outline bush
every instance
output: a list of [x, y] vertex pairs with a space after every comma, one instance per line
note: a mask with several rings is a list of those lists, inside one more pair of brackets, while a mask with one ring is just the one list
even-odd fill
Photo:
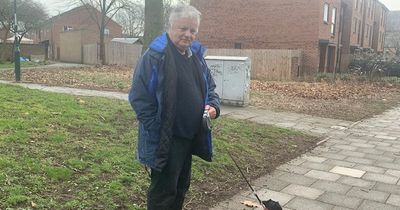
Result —
[[365, 76], [367, 80], [375, 80], [383, 78], [381, 77], [393, 76], [400, 77], [400, 57], [389, 57], [383, 54], [379, 54], [369, 51], [364, 51], [356, 50], [353, 55], [353, 59], [348, 68], [348, 72], [352, 74], [361, 76]]

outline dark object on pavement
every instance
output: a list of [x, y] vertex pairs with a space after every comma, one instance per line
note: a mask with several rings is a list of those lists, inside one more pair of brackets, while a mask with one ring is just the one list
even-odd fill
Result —
[[282, 210], [282, 208], [279, 203], [280, 202], [274, 201], [270, 199], [267, 201], [261, 201], [261, 200], [254, 189], [253, 188], [247, 179], [242, 171], [233, 157], [230, 153], [229, 151], [228, 153], [229, 155], [238, 169], [241, 174], [243, 178], [246, 182], [247, 184], [250, 188], [260, 204], [263, 206], [264, 210]]
[[279, 202], [271, 200], [270, 198], [268, 201], [262, 201], [263, 206], [264, 204], [265, 210], [282, 210], [282, 208], [279, 203]]

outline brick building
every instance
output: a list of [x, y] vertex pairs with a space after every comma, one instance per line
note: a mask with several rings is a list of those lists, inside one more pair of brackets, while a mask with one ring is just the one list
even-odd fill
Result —
[[375, 8], [374, 21], [374, 26], [372, 38], [372, 47], [375, 51], [379, 52], [383, 52], [384, 50], [385, 34], [387, 22], [387, 17], [389, 13], [389, 11], [386, 6], [379, 2], [376, 2]]
[[400, 56], [400, 52], [398, 52], [400, 49], [400, 11], [391, 11], [388, 16], [387, 21], [386, 39], [385, 44], [385, 48], [387, 52], [394, 54], [398, 53]]
[[[95, 12], [91, 12], [100, 16], [101, 14], [98, 10], [87, 5], [85, 6], [80, 6], [58, 15], [53, 17], [46, 22], [40, 29], [36, 30], [36, 33], [31, 37], [37, 42], [44, 43], [48, 45], [48, 49], [49, 57], [54, 60], [59, 60], [61, 51], [60, 46], [60, 38], [61, 34], [70, 32], [75, 31], [84, 31], [84, 33], [80, 33], [84, 37], [80, 40], [85, 40], [85, 43], [80, 44], [88, 44], [99, 43], [100, 40], [99, 35], [99, 29], [96, 22], [93, 19], [88, 11], [87, 7]], [[117, 23], [111, 19], [108, 23], [105, 30], [105, 39], [106, 41], [110, 40], [115, 37], [120, 37], [122, 34], [122, 26]]]
[[[255, 49], [301, 49], [303, 53], [303, 76], [314, 75], [318, 72], [333, 72], [337, 63], [341, 63], [342, 51], [350, 51], [350, 45], [359, 42], [358, 47], [372, 47], [371, 31], [374, 31], [374, 16], [370, 14], [375, 12], [376, 0], [283, 0], [254, 0], [250, 1], [236, 0], [192, 0], [191, 4], [202, 12], [202, 21], [200, 26], [199, 39], [207, 48], [232, 48]], [[357, 30], [364, 31], [368, 30], [368, 34], [360, 33], [359, 39], [351, 30], [353, 19], [357, 18]], [[347, 43], [347, 49], [344, 48]]]
[[355, 49], [372, 49], [376, 52], [383, 52], [385, 28], [386, 28], [386, 17], [388, 13], [388, 9], [381, 3], [377, 0], [342, 0], [342, 5], [344, 16], [343, 27], [342, 48], [340, 54], [339, 61], [341, 69], [346, 69], [351, 60], [351, 55]]

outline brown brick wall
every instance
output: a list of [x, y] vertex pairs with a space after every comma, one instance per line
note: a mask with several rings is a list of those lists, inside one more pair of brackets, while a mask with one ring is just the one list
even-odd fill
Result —
[[[338, 37], [332, 37], [330, 33], [330, 24], [323, 24], [323, 2], [330, 3], [330, 12], [333, 5], [337, 8], [337, 24], [339, 20], [340, 4], [339, 0], [273, 0], [252, 0], [250, 4], [249, 1], [237, 0], [192, 0], [191, 4], [197, 8], [202, 12], [202, 20], [198, 37], [201, 42], [208, 48], [234, 48], [235, 43], [241, 43], [241, 48], [270, 49], [302, 49], [304, 54], [303, 69], [305, 74], [315, 74], [319, 67], [319, 40], [324, 39], [335, 41]], [[331, 13], [329, 13], [329, 22], [331, 19]]]
[[[93, 32], [91, 33], [86, 33], [91, 35], [85, 38], [85, 44], [89, 44], [98, 43], [100, 39], [99, 36], [99, 30], [96, 22], [91, 18], [90, 14], [85, 7], [79, 7], [66, 12], [58, 16], [54, 17], [52, 21], [48, 24], [43, 26], [40, 30], [40, 41], [46, 40], [50, 40], [50, 50], [53, 52], [54, 58], [57, 58], [57, 50], [60, 46], [60, 35], [64, 30], [64, 26], [71, 26], [75, 30], [79, 30], [83, 29]], [[111, 20], [106, 27], [109, 31], [109, 35], [106, 36], [106, 40], [109, 40], [115, 37], [118, 37], [122, 35], [122, 27], [118, 24]]]
[[[41, 44], [20, 44], [20, 50], [21, 57], [25, 57], [30, 58], [32, 54], [33, 55], [45, 55], [45, 46]], [[7, 60], [11, 59], [13, 51], [13, 43], [6, 43], [4, 46], [2, 42], [0, 45], [0, 48], [6, 47], [5, 53], [5, 57]]]
[[384, 45], [385, 27], [386, 26], [385, 21], [387, 16], [387, 12], [388, 12], [384, 5], [380, 3], [377, 3], [375, 10], [374, 23], [374, 30], [372, 48], [376, 50], [375, 51], [379, 52], [383, 52]]

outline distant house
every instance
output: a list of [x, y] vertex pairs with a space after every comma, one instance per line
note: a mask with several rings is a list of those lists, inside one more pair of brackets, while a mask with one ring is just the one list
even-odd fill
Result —
[[272, 49], [298, 49], [303, 51], [303, 76], [314, 75], [318, 72], [332, 72], [341, 66], [342, 58], [348, 62], [351, 48], [375, 48], [382, 50], [382, 42], [377, 42], [385, 27], [384, 20], [387, 10], [378, 0], [256, 0], [249, 1], [237, 0], [192, 0], [191, 3], [203, 13], [198, 38], [207, 48]]
[[[96, 14], [100, 16], [101, 14], [98, 10], [88, 5], [82, 5], [84, 6], [77, 7], [68, 11], [53, 17], [46, 22], [41, 28], [37, 30], [33, 38], [36, 42], [45, 43], [48, 47], [49, 58], [55, 60], [59, 60], [61, 52], [61, 34], [70, 32], [79, 31], [85, 31], [78, 33], [84, 36], [79, 39], [82, 41], [81, 45], [88, 44], [99, 43], [100, 40], [99, 35], [99, 30], [97, 24], [91, 16], [91, 13], [89, 13], [88, 9], [94, 10]], [[115, 37], [120, 37], [122, 33], [122, 26], [112, 20], [110, 20], [106, 27], [105, 31], [105, 35], [106, 41], [108, 41]], [[71, 37], [76, 37], [75, 33]]]
[[400, 11], [391, 11], [389, 14], [387, 21], [387, 27], [386, 34], [385, 38], [386, 38], [385, 44], [385, 48], [387, 52], [396, 53], [400, 53], [395, 51], [400, 50]]

